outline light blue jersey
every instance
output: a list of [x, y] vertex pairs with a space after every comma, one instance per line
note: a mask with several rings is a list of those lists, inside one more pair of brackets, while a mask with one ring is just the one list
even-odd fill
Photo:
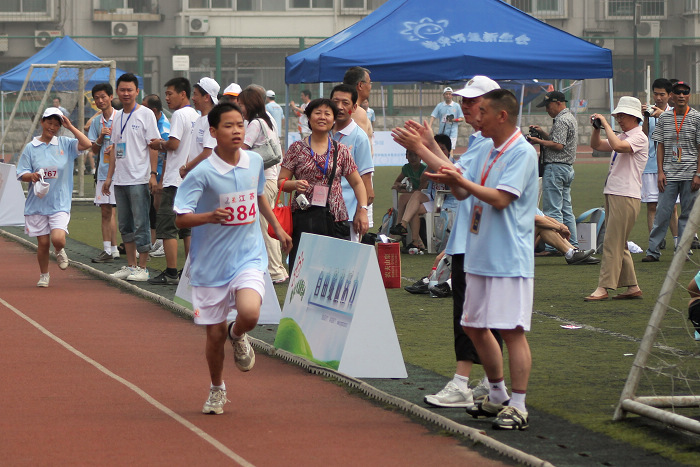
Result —
[[265, 180], [262, 158], [258, 154], [251, 151], [240, 150], [240, 159], [237, 166], [232, 166], [222, 160], [215, 151], [190, 172], [179, 187], [174, 202], [174, 211], [179, 214], [192, 213], [207, 213], [223, 206], [232, 213], [231, 218], [226, 221], [229, 225], [217, 224], [205, 224], [193, 228], [190, 251], [191, 281], [192, 286], [213, 287], [225, 285], [244, 270], [248, 269], [267, 270], [268, 260], [259, 222], [260, 215], [256, 198], [264, 194]]
[[[657, 156], [656, 149], [658, 143], [649, 138], [649, 144], [648, 159], [643, 172], [645, 174], [658, 174]], [[656, 122], [657, 118], [651, 117], [649, 120], [648, 135], [652, 135], [656, 126]]]
[[276, 101], [271, 101], [266, 104], [266, 111], [272, 116], [275, 121], [277, 125], [277, 130], [278, 134], [281, 134], [282, 128], [283, 110], [280, 105], [275, 102]]
[[[102, 114], [92, 120], [88, 133], [88, 138], [93, 142], [97, 140], [101, 133], [102, 127], [111, 128], [114, 120], [115, 111], [113, 109], [111, 116], [106, 120]], [[105, 181], [109, 170], [109, 162], [104, 160], [104, 151], [109, 145], [104, 143], [100, 149], [97, 173], [97, 181]]]
[[[458, 202], [455, 217], [449, 239], [445, 250], [446, 254], [466, 254], [467, 233], [469, 229], [469, 225], [471, 213], [471, 205], [472, 197], [471, 196]], [[464, 176], [468, 173], [471, 162], [483, 152], [488, 151], [493, 147], [492, 139], [483, 137], [480, 132], [470, 135], [468, 149], [454, 165], [460, 167]]]
[[[472, 213], [469, 217], [468, 226], [465, 262], [465, 272], [476, 275], [494, 277], [513, 277], [534, 278], [534, 218], [537, 207], [538, 185], [538, 171], [536, 150], [517, 130], [518, 137], [498, 159], [489, 172], [489, 166], [497, 154], [497, 150], [484, 151], [471, 163], [467, 178], [475, 183], [481, 183], [482, 173], [488, 172], [484, 186], [509, 192], [517, 197], [505, 209], [499, 210], [475, 197], [472, 201]], [[481, 216], [477, 233], [472, 232], [471, 220], [476, 209], [481, 209]]]
[[[352, 120], [349, 125], [340, 131], [333, 133], [332, 137], [336, 141], [343, 144], [348, 147], [349, 151], [355, 162], [360, 176], [374, 172], [374, 165], [371, 152], [371, 148], [369, 140], [365, 132]], [[357, 208], [357, 201], [354, 191], [347, 180], [344, 176], [341, 181], [344, 202], [346, 206], [349, 221], [352, 221]]]
[[439, 121], [439, 127], [438, 134], [445, 134], [452, 138], [457, 138], [459, 126], [459, 122], [448, 121], [446, 116], [451, 115], [456, 119], [464, 117], [460, 104], [453, 102], [449, 104], [442, 102], [436, 106], [431, 115], [431, 116]]
[[33, 183], [30, 183], [24, 211], [24, 215], [50, 215], [60, 212], [70, 213], [73, 187], [73, 168], [75, 159], [79, 156], [77, 139], [62, 136], [58, 137], [54, 136], [49, 144], [43, 143], [36, 137], [26, 145], [20, 157], [16, 171], [18, 180], [23, 174], [36, 172], [42, 168], [45, 173], [44, 181], [50, 184], [49, 193], [43, 198], [39, 198], [34, 194]]

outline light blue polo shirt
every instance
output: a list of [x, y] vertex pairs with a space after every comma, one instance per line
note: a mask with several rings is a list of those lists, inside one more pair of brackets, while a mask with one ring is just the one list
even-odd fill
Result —
[[[472, 212], [481, 205], [482, 211], [478, 234], [472, 233], [469, 227], [467, 234], [465, 272], [472, 274], [493, 277], [513, 277], [534, 278], [534, 217], [537, 209], [538, 179], [537, 155], [533, 146], [520, 134], [519, 136], [501, 156], [492, 167], [483, 186], [499, 189], [513, 194], [517, 197], [506, 208], [499, 210], [472, 196]], [[482, 172], [485, 166], [487, 170], [497, 153], [491, 145], [491, 151], [484, 151], [471, 163], [467, 178], [476, 183], [481, 183]], [[467, 224], [471, 228], [471, 214]], [[519, 128], [514, 135], [520, 133]]]
[[[93, 142], [97, 140], [101, 133], [101, 130], [103, 125], [108, 128], [111, 128], [116, 110], [113, 110], [109, 119], [105, 121], [103, 114], [101, 114], [92, 120], [88, 133], [88, 138]], [[104, 161], [104, 152], [108, 145], [103, 144], [100, 150], [99, 157], [99, 163], [97, 173], [97, 181], [105, 181], [109, 170], [109, 163]]]
[[[649, 144], [648, 159], [644, 169], [643, 174], [658, 174], [657, 156], [656, 149], [658, 143], [654, 141], [649, 137]], [[657, 118], [651, 117], [650, 116], [649, 121], [648, 135], [652, 135], [653, 132], [656, 126], [656, 122]]]
[[[178, 189], [174, 202], [174, 211], [179, 214], [211, 212], [222, 206], [222, 196], [236, 194], [236, 198], [243, 196], [243, 204], [232, 210], [241, 225], [204, 224], [193, 228], [190, 251], [191, 281], [192, 286], [213, 287], [225, 285], [246, 269], [267, 270], [268, 260], [259, 222], [260, 215], [256, 197], [264, 195], [265, 179], [262, 159], [258, 154], [251, 151], [240, 150], [240, 159], [237, 166], [232, 166], [222, 160], [214, 150], [210, 157], [200, 163], [187, 175]], [[249, 216], [254, 209], [255, 219], [248, 223]], [[254, 200], [248, 195], [255, 194]]]
[[[351, 120], [350, 124], [338, 132], [334, 132], [332, 136], [334, 140], [347, 146], [357, 166], [360, 177], [365, 174], [374, 172], [374, 165], [371, 152], [371, 148], [369, 140], [365, 132], [358, 126], [354, 120]], [[348, 220], [352, 221], [357, 208], [357, 200], [353, 189], [345, 177], [341, 177], [341, 185], [343, 194], [343, 198], [348, 214]]]
[[44, 181], [50, 184], [49, 193], [43, 198], [39, 198], [34, 194], [33, 183], [30, 183], [24, 211], [24, 215], [50, 215], [60, 212], [70, 213], [71, 207], [73, 184], [73, 174], [74, 160], [79, 156], [77, 139], [63, 136], [56, 137], [54, 136], [49, 144], [43, 143], [36, 137], [26, 145], [20, 157], [16, 171], [18, 180], [25, 173], [33, 173], [43, 168], [46, 175]]
[[279, 104], [278, 105], [275, 101], [271, 101], [266, 104], [266, 110], [274, 119], [277, 125], [278, 134], [281, 134], [282, 126], [282, 120], [284, 115], [283, 110]]
[[455, 138], [458, 136], [459, 122], [451, 122], [445, 121], [446, 115], [453, 115], [455, 119], [464, 117], [460, 104], [453, 102], [449, 105], [444, 102], [439, 103], [432, 112], [431, 116], [439, 120], [439, 127], [438, 134], [446, 134], [451, 138]]
[[[466, 238], [469, 227], [471, 212], [471, 204], [472, 196], [469, 197], [458, 202], [458, 203], [451, 233], [446, 246], [445, 252], [450, 255], [466, 253]], [[469, 142], [468, 149], [455, 164], [457, 166], [461, 168], [464, 176], [468, 173], [471, 162], [476, 158], [484, 151], [489, 151], [493, 146], [492, 139], [483, 137], [480, 132], [476, 132], [469, 137]]]

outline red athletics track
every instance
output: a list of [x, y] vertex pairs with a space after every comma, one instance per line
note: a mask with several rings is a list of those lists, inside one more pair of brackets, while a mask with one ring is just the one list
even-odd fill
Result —
[[225, 375], [229, 400], [223, 416], [204, 415], [199, 412], [208, 394], [208, 374], [204, 357], [204, 333], [200, 328], [153, 303], [121, 291], [74, 268], [61, 272], [53, 260], [50, 265], [51, 285], [47, 290], [35, 287], [39, 274], [34, 252], [0, 236], [0, 363], [0, 465], [203, 465], [223, 462], [245, 465], [500, 465], [460, 445], [455, 438], [436, 435], [401, 414], [383, 409], [297, 367], [258, 353], [255, 369], [246, 374], [236, 371], [228, 345]]

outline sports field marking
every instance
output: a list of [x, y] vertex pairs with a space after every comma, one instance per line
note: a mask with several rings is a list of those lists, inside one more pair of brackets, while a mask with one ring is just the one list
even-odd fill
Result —
[[127, 387], [156, 408], [182, 425], [210, 444], [222, 453], [240, 465], [253, 467], [254, 465], [243, 458], [204, 431], [199, 428], [164, 405], [134, 384], [114, 373], [96, 361], [81, 352], [49, 331], [38, 323], [4, 300], [0, 298], [2, 304], [41, 332], [76, 356], [93, 366], [106, 375]]

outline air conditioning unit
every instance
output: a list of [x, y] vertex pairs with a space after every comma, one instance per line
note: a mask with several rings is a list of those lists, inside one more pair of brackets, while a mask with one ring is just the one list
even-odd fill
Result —
[[637, 36], [645, 38], [660, 38], [660, 21], [642, 21], [637, 28]]
[[111, 27], [112, 39], [135, 39], [138, 34], [138, 22], [111, 22]]
[[611, 38], [605, 39], [604, 38], [597, 36], [593, 36], [587, 38], [588, 41], [599, 46], [600, 47], [608, 49], [612, 51], [614, 50], [614, 39], [609, 39]]
[[201, 34], [205, 33], [209, 31], [209, 17], [205, 16], [190, 16], [188, 22], [189, 28], [189, 32], [196, 34], [201, 33]]
[[61, 37], [61, 30], [35, 30], [34, 37], [35, 35], [35, 48], [42, 48], [49, 44], [54, 38]]

